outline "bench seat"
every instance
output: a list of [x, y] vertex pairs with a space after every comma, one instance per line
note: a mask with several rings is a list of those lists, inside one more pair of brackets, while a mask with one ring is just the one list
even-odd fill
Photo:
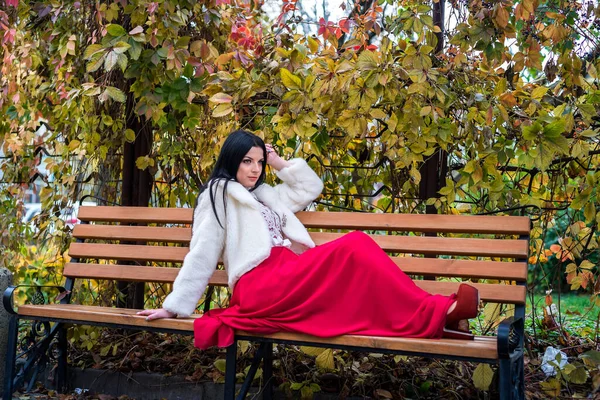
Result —
[[[237, 331], [236, 337], [258, 337], [275, 341], [299, 342], [313, 346], [320, 345], [333, 347], [348, 346], [368, 348], [372, 352], [379, 350], [391, 350], [397, 352], [428, 354], [442, 356], [475, 358], [480, 359], [498, 359], [497, 342], [495, 337], [480, 336], [466, 345], [464, 340], [442, 339], [428, 339], [347, 335], [330, 338], [321, 338], [302, 334], [282, 332], [270, 335], [255, 335], [247, 332]], [[24, 318], [33, 317], [37, 320], [48, 320], [68, 323], [72, 321], [79, 323], [88, 322], [92, 325], [99, 325], [137, 327], [146, 330], [170, 331], [183, 334], [193, 334], [193, 321], [201, 315], [194, 315], [190, 318], [180, 319], [164, 319], [147, 322], [144, 317], [135, 315], [138, 310], [69, 304], [56, 304], [54, 305], [24, 305], [19, 307], [19, 315]]]

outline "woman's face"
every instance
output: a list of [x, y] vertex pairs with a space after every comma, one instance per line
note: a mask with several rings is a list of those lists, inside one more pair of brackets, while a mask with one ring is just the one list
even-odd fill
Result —
[[238, 168], [236, 176], [236, 180], [246, 188], [250, 189], [255, 186], [262, 172], [264, 161], [263, 148], [255, 146], [251, 148], [243, 158]]

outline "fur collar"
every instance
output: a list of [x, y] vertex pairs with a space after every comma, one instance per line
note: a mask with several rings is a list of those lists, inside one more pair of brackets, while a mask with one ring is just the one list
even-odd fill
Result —
[[228, 195], [240, 203], [255, 208], [259, 208], [259, 204], [253, 195], [254, 194], [258, 200], [270, 208], [275, 210], [279, 209], [277, 198], [277, 195], [274, 188], [269, 185], [264, 183], [252, 192], [248, 191], [246, 188], [236, 181], [229, 181], [227, 188]]

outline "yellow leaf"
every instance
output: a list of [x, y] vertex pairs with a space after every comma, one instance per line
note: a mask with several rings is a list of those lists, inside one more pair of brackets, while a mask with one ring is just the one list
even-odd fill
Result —
[[538, 100], [542, 98], [545, 95], [549, 88], [540, 86], [534, 89], [531, 94], [532, 99], [534, 99]]
[[312, 53], [316, 53], [318, 51], [319, 47], [319, 42], [315, 39], [311, 37], [308, 37], [308, 44], [310, 49]]
[[80, 141], [78, 140], [72, 140], [71, 142], [70, 140], [68, 147], [71, 152], [80, 146]]
[[316, 357], [317, 356], [318, 356], [326, 350], [328, 350], [324, 348], [305, 346], [300, 346], [300, 351], [307, 355]]
[[335, 366], [333, 354], [333, 350], [331, 349], [327, 349], [318, 355], [316, 359], [316, 366], [324, 370], [334, 370]]
[[430, 114], [432, 109], [432, 107], [430, 106], [426, 106], [422, 108], [421, 108], [420, 112], [420, 116], [425, 116]]
[[550, 397], [554, 398], [560, 395], [561, 390], [561, 386], [560, 381], [555, 378], [553, 378], [545, 382], [540, 382], [540, 384], [546, 395], [550, 396]]
[[586, 270], [590, 270], [594, 268], [595, 265], [591, 262], [588, 260], [583, 260], [579, 267], [582, 269]]
[[302, 83], [300, 78], [294, 75], [288, 70], [285, 68], [281, 68], [280, 70], [280, 74], [282, 82], [287, 88], [292, 89], [300, 89]]
[[379, 109], [371, 109], [370, 113], [371, 117], [382, 120], [386, 119], [387, 115], [383, 110]]
[[229, 104], [220, 104], [214, 109], [213, 113], [213, 117], [221, 117], [225, 116], [229, 114], [233, 111], [233, 107]]
[[475, 387], [481, 390], [488, 390], [491, 384], [493, 376], [493, 371], [488, 364], [480, 363], [476, 368], [473, 374], [473, 380]]

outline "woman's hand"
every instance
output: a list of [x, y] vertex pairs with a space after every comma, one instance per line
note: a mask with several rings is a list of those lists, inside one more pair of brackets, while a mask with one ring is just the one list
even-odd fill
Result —
[[287, 161], [281, 158], [277, 153], [271, 144], [265, 144], [267, 152], [267, 161], [266, 159], [267, 164], [278, 171], [290, 165]]
[[135, 314], [142, 316], [147, 316], [146, 320], [149, 321], [156, 319], [169, 318], [175, 317], [177, 315], [176, 314], [162, 308], [158, 309], [153, 309], [140, 311]]

